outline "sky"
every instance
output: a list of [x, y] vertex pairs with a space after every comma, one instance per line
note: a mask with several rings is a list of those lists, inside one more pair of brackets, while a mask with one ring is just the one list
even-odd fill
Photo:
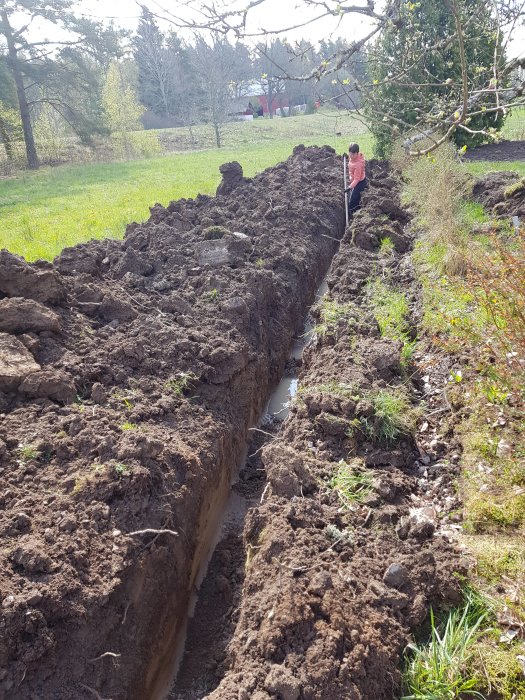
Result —
[[[144, 5], [160, 16], [169, 17], [170, 14], [190, 17], [188, 5], [199, 6], [198, 0], [111, 0], [78, 0], [74, 7], [75, 13], [83, 14], [94, 19], [108, 20], [112, 19], [118, 26], [135, 31], [141, 13], [140, 4]], [[249, 11], [247, 28], [249, 32], [257, 32], [262, 28], [269, 30], [290, 27], [314, 18], [320, 12], [298, 0], [264, 0], [261, 5]], [[324, 39], [343, 37], [350, 41], [360, 39], [370, 31], [373, 22], [368, 18], [357, 15], [345, 16], [341, 24], [336, 17], [324, 18], [280, 35], [292, 42], [304, 38], [315, 44]], [[510, 57], [525, 56], [525, 27], [521, 27], [513, 33], [514, 38], [507, 49]], [[230, 7], [242, 8], [248, 4], [249, 0], [223, 0]], [[45, 26], [41, 25], [32, 30], [42, 35], [51, 34]], [[158, 22], [165, 29], [170, 28], [170, 22]], [[357, 0], [356, 5], [366, 6], [366, 0]], [[336, 7], [336, 0], [327, 0], [327, 4]], [[254, 43], [259, 39], [255, 37], [248, 42]], [[185, 31], [177, 30], [184, 37]], [[221, 0], [215, 0], [215, 4], [219, 5]], [[56, 28], [52, 36], [56, 37]]]

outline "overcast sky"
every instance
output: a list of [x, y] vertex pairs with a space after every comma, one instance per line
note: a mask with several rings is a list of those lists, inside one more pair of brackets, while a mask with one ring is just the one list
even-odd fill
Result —
[[[199, 4], [194, 0], [142, 0], [138, 3], [134, 0], [79, 0], [74, 7], [75, 12], [96, 19], [113, 19], [119, 26], [135, 31], [141, 13], [139, 4], [147, 5], [157, 15], [169, 17], [170, 12], [179, 16], [184, 12], [188, 13], [187, 7], [188, 3]], [[300, 0], [265, 0], [262, 4], [249, 12], [247, 30], [254, 33], [262, 28], [269, 30], [293, 26], [316, 17], [319, 11], [305, 6]], [[336, 17], [321, 19], [298, 29], [279, 35], [293, 41], [304, 38], [314, 43], [330, 38], [344, 37], [349, 41], [361, 38], [367, 34], [371, 25], [369, 18], [352, 15], [344, 18], [341, 25]], [[514, 32], [514, 39], [509, 46], [509, 56], [525, 56], [525, 28], [521, 27]], [[56, 38], [56, 28], [52, 31], [41, 24], [35, 30], [48, 38]], [[241, 8], [246, 6], [248, 0], [227, 0], [227, 6]], [[168, 22], [161, 23], [164, 29], [170, 26]], [[365, 5], [364, 0], [355, 4]], [[177, 30], [179, 34], [184, 35], [184, 31]], [[221, 5], [219, 0], [215, 5]]]

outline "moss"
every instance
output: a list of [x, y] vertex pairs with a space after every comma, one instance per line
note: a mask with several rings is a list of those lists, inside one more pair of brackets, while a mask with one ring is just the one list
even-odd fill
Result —
[[218, 240], [223, 238], [227, 234], [231, 232], [224, 227], [215, 225], [205, 228], [203, 231], [203, 238], [206, 240]]
[[504, 194], [505, 199], [510, 199], [514, 197], [523, 193], [525, 194], [525, 178], [522, 178], [521, 180], [509, 186], [505, 189]]
[[476, 650], [481, 668], [476, 669], [475, 673], [479, 680], [480, 684], [483, 683], [488, 691], [496, 694], [499, 700], [525, 700], [525, 678], [523, 669], [517, 656], [525, 654], [525, 645], [521, 644], [509, 646], [494, 645], [487, 641], [482, 641], [477, 644]]

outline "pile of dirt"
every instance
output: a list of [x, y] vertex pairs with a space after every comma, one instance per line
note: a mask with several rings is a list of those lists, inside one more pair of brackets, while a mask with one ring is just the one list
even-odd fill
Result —
[[[465, 572], [448, 527], [450, 511], [457, 506], [442, 479], [443, 455], [448, 445], [434, 441], [423, 451], [407, 430], [390, 441], [381, 436], [383, 421], [378, 396], [407, 396], [410, 403], [403, 411], [403, 418], [418, 406], [421, 393], [401, 369], [400, 343], [382, 338], [369, 308], [367, 281], [376, 276], [409, 290], [413, 280], [409, 257], [404, 255], [412, 243], [406, 228], [407, 214], [400, 206], [397, 185], [382, 164], [370, 164], [370, 187], [363, 199], [364, 206], [346, 232], [328, 278], [328, 303], [335, 309], [333, 325], [318, 332], [316, 342], [307, 348], [299, 382], [299, 397], [278, 435], [267, 443], [262, 452], [262, 461], [268, 481], [259, 505], [248, 512], [244, 532], [246, 567], [236, 629], [229, 645], [226, 660], [217, 664], [218, 686], [209, 696], [212, 700], [334, 700], [390, 700], [400, 694], [402, 654], [413, 632], [424, 623], [430, 607], [460, 601], [460, 586], [453, 572]], [[356, 476], [358, 495], [346, 499], [333, 480], [336, 474]], [[380, 250], [381, 239], [389, 237], [396, 250], [390, 254]], [[203, 696], [180, 694], [186, 700]]]
[[496, 216], [508, 217], [512, 216], [525, 217], [525, 178], [519, 178], [519, 174], [515, 171], [489, 172], [476, 180], [473, 189], [473, 199], [482, 204]]
[[525, 140], [517, 140], [513, 141], [505, 140], [498, 143], [494, 143], [482, 145], [472, 149], [468, 149], [463, 157], [469, 161], [511, 162], [525, 159]]
[[257, 421], [270, 391], [282, 373], [294, 334], [302, 327], [303, 316], [332, 257], [344, 227], [340, 162], [331, 148], [296, 148], [291, 159], [247, 181], [238, 167], [229, 163], [217, 198], [204, 196], [152, 208], [149, 222], [129, 225], [124, 241], [96, 241], [65, 250], [52, 264], [40, 261], [31, 265], [3, 250], [0, 255], [0, 469], [5, 486], [0, 498], [0, 595], [2, 608], [0, 650], [0, 697], [21, 699], [52, 698], [56, 700], [100, 696], [115, 700], [152, 697], [172, 672], [173, 652], [201, 558], [246, 445], [247, 429]]

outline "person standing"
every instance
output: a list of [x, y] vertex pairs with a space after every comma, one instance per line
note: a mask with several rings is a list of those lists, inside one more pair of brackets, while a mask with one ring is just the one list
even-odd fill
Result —
[[359, 145], [355, 143], [350, 145], [349, 150], [349, 156], [348, 171], [350, 184], [348, 189], [351, 193], [348, 207], [351, 215], [359, 208], [362, 193], [367, 184], [366, 175], [366, 168], [365, 159], [359, 149]]

